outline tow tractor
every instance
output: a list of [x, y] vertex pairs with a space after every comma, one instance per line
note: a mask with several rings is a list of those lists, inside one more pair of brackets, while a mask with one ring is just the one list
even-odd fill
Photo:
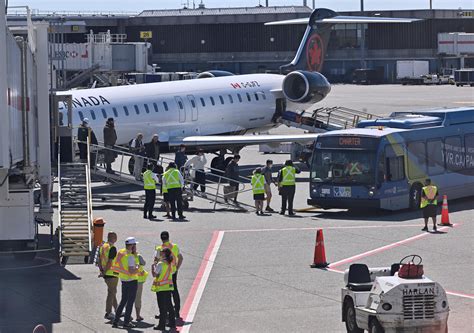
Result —
[[388, 333], [392, 332], [417, 333], [448, 333], [448, 328], [447, 324], [449, 312], [449, 307], [446, 293], [440, 284], [431, 280], [423, 274], [422, 258], [417, 255], [409, 255], [390, 267], [378, 268], [369, 268], [364, 264], [352, 264], [349, 269], [345, 271], [344, 277], [345, 287], [341, 289], [342, 309], [342, 321], [346, 324], [347, 333], [362, 333], [366, 329], [370, 333]]

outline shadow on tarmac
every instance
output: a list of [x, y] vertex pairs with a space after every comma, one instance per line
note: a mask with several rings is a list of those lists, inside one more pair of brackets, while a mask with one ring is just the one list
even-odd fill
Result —
[[[52, 325], [61, 321], [61, 294], [63, 280], [80, 280], [80, 278], [70, 272], [59, 264], [56, 251], [40, 252], [34, 260], [24, 261], [16, 259], [11, 255], [0, 257], [0, 311], [0, 332], [26, 332], [31, 333], [36, 325], [43, 324], [48, 332], [52, 332]], [[44, 237], [40, 237], [40, 245], [49, 244], [49, 234]]]
[[[422, 209], [414, 211], [408, 210], [397, 211], [375, 210], [370, 211], [361, 209], [357, 210], [329, 211], [323, 211], [312, 216], [313, 219], [349, 220], [358, 221], [364, 220], [365, 221], [394, 222], [403, 222], [409, 220], [414, 220], [418, 219], [422, 220]], [[470, 210], [474, 210], [474, 197], [465, 198], [449, 201], [448, 205], [450, 213]], [[442, 200], [438, 206], [438, 221], [440, 218]]]

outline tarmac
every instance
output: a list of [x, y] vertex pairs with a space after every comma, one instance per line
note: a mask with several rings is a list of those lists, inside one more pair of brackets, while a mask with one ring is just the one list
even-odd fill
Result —
[[[171, 241], [178, 244], [184, 257], [178, 279], [184, 322], [180, 332], [346, 332], [341, 317], [341, 289], [344, 285], [342, 272], [352, 263], [358, 262], [377, 267], [389, 266], [408, 254], [419, 254], [423, 259], [425, 274], [442, 285], [448, 293], [450, 311], [449, 332], [474, 332], [474, 197], [449, 201], [450, 219], [454, 226], [440, 228], [438, 233], [421, 232], [423, 224], [420, 211], [381, 212], [334, 210], [323, 211], [306, 206], [308, 173], [305, 169], [298, 177], [295, 205], [297, 216], [291, 217], [276, 214], [257, 216], [253, 211], [245, 212], [219, 205], [213, 210], [213, 203], [208, 200], [196, 198], [185, 213], [187, 221], [171, 222], [162, 217], [163, 212], [156, 212], [158, 218], [153, 221], [142, 219], [141, 203], [94, 201], [94, 217], [103, 217], [106, 222], [105, 231], [116, 231], [119, 237], [117, 246], [122, 247], [125, 237], [135, 236], [139, 242], [138, 249], [150, 267], [155, 245], [159, 244], [159, 233], [164, 230], [170, 231]], [[98, 276], [98, 269], [92, 264], [83, 264], [81, 258], [71, 260], [63, 268], [46, 251], [31, 262], [19, 262], [5, 256], [0, 259], [0, 333], [15, 332], [30, 332], [38, 324], [43, 324], [49, 332], [118, 332], [124, 329], [112, 329], [110, 321], [104, 319], [106, 285]], [[424, 109], [438, 107], [474, 106], [474, 91], [469, 87], [441, 86], [398, 86], [392, 85], [370, 86], [335, 85], [329, 97], [317, 106], [344, 106], [385, 116], [393, 111]], [[256, 145], [241, 150], [241, 168], [248, 172], [269, 158], [275, 161], [275, 170], [289, 157], [285, 154], [260, 154]], [[150, 331], [157, 322], [153, 317], [157, 312], [156, 296], [150, 291], [152, 281], [149, 276], [143, 294], [142, 316], [146, 319], [130, 332]], [[331, 263], [330, 269], [311, 269], [317, 229], [323, 229], [327, 260]], [[127, 186], [100, 187], [95, 192], [129, 195], [143, 194], [139, 188]], [[274, 187], [273, 209], [279, 209], [280, 199]], [[252, 205], [251, 192], [241, 195], [241, 201]], [[281, 126], [273, 132], [284, 133], [295, 130]], [[47, 235], [47, 227], [40, 230]]]

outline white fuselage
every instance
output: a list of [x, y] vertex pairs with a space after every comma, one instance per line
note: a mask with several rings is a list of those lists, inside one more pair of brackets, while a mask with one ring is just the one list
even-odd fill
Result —
[[[118, 139], [116, 144], [126, 144], [140, 132], [144, 134], [144, 141], [148, 141], [157, 132], [162, 142], [177, 141], [182, 138], [190, 136], [201, 136], [223, 134], [242, 134], [249, 130], [273, 127], [272, 118], [275, 112], [276, 98], [272, 90], [281, 90], [284, 76], [273, 74], [250, 74], [212, 78], [144, 84], [140, 85], [74, 90], [58, 93], [58, 95], [72, 95], [73, 126], [78, 126], [83, 118], [87, 118], [99, 141], [103, 141], [103, 128], [107, 118], [114, 117]], [[59, 109], [65, 120], [66, 105], [60, 104]]]

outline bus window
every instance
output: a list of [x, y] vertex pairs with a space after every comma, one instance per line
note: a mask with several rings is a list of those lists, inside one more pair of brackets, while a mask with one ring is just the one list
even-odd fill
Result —
[[386, 180], [389, 181], [399, 181], [405, 179], [404, 162], [404, 157], [402, 156], [393, 156], [395, 157], [390, 157], [386, 158]]
[[474, 134], [470, 134], [465, 136], [465, 143], [466, 147], [465, 151], [466, 155], [466, 168], [470, 169], [474, 169]]
[[443, 151], [443, 143], [441, 139], [436, 139], [427, 141], [427, 153], [428, 175], [437, 175], [445, 172], [445, 170], [443, 154], [442, 149]]
[[463, 169], [465, 165], [465, 156], [461, 138], [460, 136], [454, 136], [445, 138], [445, 155], [446, 167], [448, 171], [457, 171]]
[[81, 121], [83, 121], [84, 117], [82, 111], [79, 111], [78, 113]]
[[410, 179], [415, 179], [422, 178], [426, 177], [426, 154], [425, 143], [422, 141], [418, 141], [416, 142], [410, 142], [407, 147], [408, 153], [408, 162], [407, 160], [408, 168], [408, 175]]

